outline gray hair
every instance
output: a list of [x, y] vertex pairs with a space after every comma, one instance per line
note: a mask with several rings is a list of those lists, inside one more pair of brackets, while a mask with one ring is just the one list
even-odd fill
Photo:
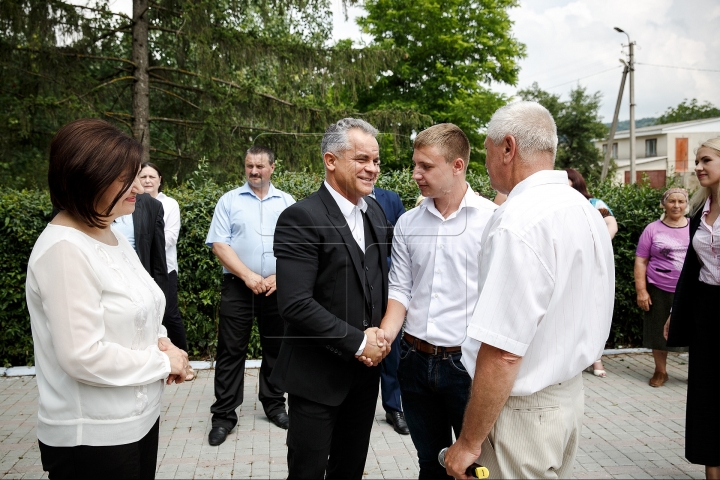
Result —
[[321, 143], [321, 155], [329, 152], [337, 156], [346, 151], [352, 148], [348, 136], [348, 132], [352, 129], [358, 129], [376, 138], [379, 133], [377, 129], [367, 122], [361, 119], [353, 118], [344, 118], [335, 123], [330, 125], [326, 130]]
[[537, 153], [552, 153], [554, 159], [557, 149], [558, 140], [556, 124], [552, 116], [546, 108], [536, 102], [526, 101], [519, 101], [500, 108], [493, 115], [488, 125], [487, 136], [495, 145], [499, 145], [507, 135], [514, 137], [517, 143], [519, 156], [523, 161], [528, 161]]

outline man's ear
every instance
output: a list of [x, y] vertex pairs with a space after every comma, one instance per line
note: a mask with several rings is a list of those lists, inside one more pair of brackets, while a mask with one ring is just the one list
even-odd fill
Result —
[[506, 135], [503, 140], [503, 163], [507, 165], [517, 156], [518, 152], [518, 148], [516, 140], [512, 135]]
[[457, 158], [452, 162], [453, 164], [453, 174], [456, 175], [464, 172], [465, 170], [465, 161], [461, 158]]
[[334, 171], [336, 167], [336, 165], [337, 157], [333, 154], [329, 152], [326, 152], [323, 156], [324, 164], [326, 169], [330, 171]]

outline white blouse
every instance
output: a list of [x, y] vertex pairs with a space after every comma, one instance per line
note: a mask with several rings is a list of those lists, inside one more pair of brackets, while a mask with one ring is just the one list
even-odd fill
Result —
[[100, 242], [73, 228], [49, 224], [36, 241], [29, 260], [26, 285], [26, 297], [31, 320], [39, 398], [37, 434], [39, 440], [47, 445], [61, 447], [81, 445], [102, 446], [126, 444], [141, 440], [158, 420], [164, 383], [170, 372], [170, 360], [158, 347], [158, 338], [168, 336], [161, 323], [166, 301], [161, 290], [144, 269], [129, 243], [122, 235], [116, 234], [118, 246], [111, 246]]
[[710, 211], [710, 198], [708, 198], [704, 206], [699, 227], [696, 232], [693, 238], [693, 245], [701, 265], [699, 276], [699, 280], [705, 284], [718, 286], [720, 283], [720, 217], [718, 217], [712, 226], [707, 224], [706, 218]]
[[166, 247], [165, 247], [168, 272], [178, 271], [177, 250], [177, 245], [181, 224], [181, 219], [179, 205], [175, 199], [167, 196], [163, 193], [159, 193], [156, 198], [163, 204], [165, 229], [164, 230]]

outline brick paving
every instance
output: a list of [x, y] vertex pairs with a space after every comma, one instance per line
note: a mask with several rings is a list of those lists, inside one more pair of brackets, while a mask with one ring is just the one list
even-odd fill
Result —
[[[663, 388], [651, 388], [646, 384], [654, 368], [650, 353], [615, 355], [603, 358], [609, 376], [604, 380], [584, 372], [586, 403], [584, 429], [574, 473], [576, 478], [704, 478], [704, 467], [687, 463], [684, 457], [684, 419], [687, 372], [687, 356], [670, 353], [668, 359], [670, 380]], [[195, 382], [166, 388], [161, 420], [157, 478], [283, 478], [287, 476], [285, 433], [267, 420], [257, 399], [257, 368], [246, 371], [246, 402], [241, 406], [239, 423], [222, 446], [212, 447], [207, 443], [210, 421], [209, 407], [213, 401], [213, 370], [200, 371]], [[0, 377], [0, 478], [46, 478], [41, 465], [35, 430], [37, 407], [37, 390], [34, 377]], [[409, 437], [396, 434], [384, 419], [384, 412], [378, 399], [365, 478], [418, 478], [416, 452]]]

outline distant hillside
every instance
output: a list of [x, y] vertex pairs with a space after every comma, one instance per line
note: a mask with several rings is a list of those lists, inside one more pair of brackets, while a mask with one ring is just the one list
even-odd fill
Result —
[[[654, 117], [646, 117], [648, 118], [636, 119], [635, 126], [637, 128], [654, 125], [656, 118]], [[629, 120], [623, 120], [618, 122], [617, 131], [629, 130]], [[611, 123], [604, 123], [609, 128], [611, 127]]]

